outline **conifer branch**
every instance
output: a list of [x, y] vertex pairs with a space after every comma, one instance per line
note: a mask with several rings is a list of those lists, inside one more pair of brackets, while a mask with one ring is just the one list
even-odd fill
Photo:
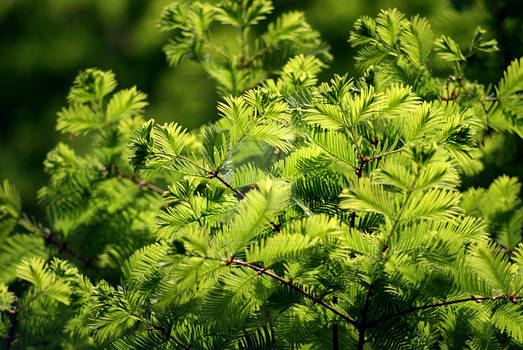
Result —
[[[485, 152], [473, 140], [485, 140], [491, 132], [520, 132], [519, 124], [510, 122], [520, 107], [523, 59], [513, 62], [494, 90], [460, 76], [464, 64], [475, 51], [494, 51], [496, 42], [482, 39], [483, 31], [479, 27], [467, 52], [445, 35], [434, 44], [443, 60], [456, 67], [456, 73], [438, 87], [429, 68], [434, 41], [428, 21], [419, 17], [408, 18], [395, 9], [381, 11], [377, 18], [363, 17], [358, 20], [349, 40], [354, 47], [362, 46], [357, 58], [363, 75], [350, 80], [347, 74], [322, 83], [319, 73], [329, 57], [317, 32], [311, 29], [297, 11], [273, 21], [262, 36], [257, 24], [272, 12], [272, 0], [220, 0], [186, 5], [174, 3], [162, 13], [161, 27], [175, 36], [165, 50], [172, 65], [192, 56], [217, 83], [219, 93], [237, 95], [267, 78], [275, 81], [218, 105], [221, 120], [195, 134], [174, 122], [159, 126], [151, 119], [130, 137], [121, 137], [141, 122], [146, 96], [133, 88], [113, 93], [117, 83], [112, 73], [89, 68], [77, 77], [68, 97], [69, 105], [60, 112], [57, 129], [72, 136], [94, 133], [93, 154], [79, 157], [74, 149], [61, 144], [49, 154], [44, 166], [52, 181], [39, 193], [44, 203], [53, 203], [53, 213], [59, 216], [77, 206], [80, 216], [69, 219], [71, 226], [80, 225], [92, 212], [78, 201], [104, 201], [101, 210], [110, 220], [101, 232], [100, 246], [110, 241], [115, 260], [127, 260], [120, 274], [123, 286], [110, 286], [117, 276], [96, 286], [78, 272], [83, 265], [96, 271], [91, 277], [103, 277], [91, 259], [85, 259], [81, 244], [52, 226], [47, 227], [22, 214], [20, 198], [9, 183], [0, 184], [0, 235], [4, 238], [15, 228], [22, 228], [22, 234], [13, 234], [0, 249], [0, 259], [7, 265], [6, 283], [0, 284], [0, 308], [5, 312], [2, 345], [16, 349], [28, 335], [20, 326], [44, 311], [62, 324], [76, 326], [88, 321], [92, 336], [57, 337], [54, 325], [44, 325], [35, 343], [65, 347], [102, 346], [110, 342], [118, 348], [147, 346], [189, 350], [202, 343], [242, 348], [279, 347], [272, 336], [288, 329], [325, 336], [297, 339], [306, 348], [325, 348], [325, 340], [338, 350], [351, 329], [355, 349], [401, 348], [403, 343], [423, 343], [423, 335], [415, 331], [419, 315], [439, 329], [446, 313], [472, 300], [496, 311], [464, 336], [463, 343], [475, 340], [485, 326], [496, 326], [492, 336], [506, 349], [521, 341], [521, 288], [502, 294], [488, 283], [480, 297], [464, 293], [437, 298], [424, 298], [430, 285], [411, 285], [400, 277], [414, 273], [416, 254], [427, 251], [435, 257], [428, 265], [451, 264], [456, 247], [460, 247], [459, 264], [467, 268], [490, 267], [490, 274], [474, 276], [465, 284], [476, 284], [475, 277], [505, 285], [518, 276], [501, 252], [513, 255], [514, 260], [522, 254], [518, 232], [520, 216], [491, 216], [507, 207], [520, 208], [518, 181], [506, 178], [492, 185], [492, 196], [478, 190], [463, 194], [461, 211], [456, 206], [462, 174], [470, 152]], [[140, 178], [139, 168], [191, 177], [174, 188], [172, 203], [143, 200], [125, 203], [124, 215], [111, 216], [124, 199], [151, 196], [164, 199], [170, 192]], [[253, 301], [266, 299], [267, 290], [244, 282], [252, 280], [280, 287], [272, 290], [285, 304], [298, 306], [295, 317], [282, 324], [278, 318], [279, 306], [272, 303], [245, 309]], [[146, 224], [171, 204], [177, 208], [163, 212], [156, 230], [141, 229], [121, 242], [116, 237], [119, 229], [138, 211]], [[114, 164], [101, 169], [98, 162], [108, 146], [118, 152], [130, 141], [132, 171]], [[367, 262], [385, 263], [394, 248], [409, 253], [397, 280]], [[413, 297], [408, 303], [390, 299], [391, 310], [379, 310], [377, 303], [386, 293], [378, 286], [392, 283]], [[212, 30], [216, 21], [239, 30], [232, 49], [213, 40]], [[289, 270], [312, 274], [318, 269], [326, 272], [322, 287], [339, 286], [325, 296]], [[508, 222], [511, 226], [474, 247], [466, 243], [485, 225], [491, 227]], [[18, 298], [14, 292], [17, 276], [35, 285]], [[63, 254], [80, 268], [38, 258]], [[264, 143], [268, 147], [239, 149], [247, 136]], [[432, 240], [434, 232], [446, 234], [444, 244], [435, 248], [423, 243]], [[427, 143], [437, 146], [432, 151], [421, 149], [412, 160], [402, 154]], [[467, 111], [469, 107], [478, 113], [484, 126], [479, 130]], [[95, 184], [114, 182], [117, 188], [104, 187], [102, 193], [90, 191]], [[473, 214], [478, 203], [489, 202], [489, 213]], [[222, 282], [240, 291], [242, 303], [234, 303], [238, 293], [228, 293]], [[230, 161], [240, 166], [231, 178], [225, 170]], [[74, 303], [69, 303], [73, 287], [84, 290]], [[18, 260], [32, 256], [31, 263], [15, 271]], [[184, 282], [179, 288], [160, 288], [174, 279]], [[358, 306], [343, 295], [357, 290]], [[325, 167], [324, 155], [342, 167]], [[275, 259], [290, 266], [283, 271], [271, 263]], [[79, 283], [56, 280], [62, 272]], [[231, 302], [226, 318], [219, 312], [227, 301]], [[334, 238], [349, 225], [349, 235], [343, 239]], [[65, 305], [49, 309], [48, 298]], [[326, 314], [327, 323], [316, 320], [314, 313]], [[401, 247], [393, 247], [395, 239], [408, 238]], [[262, 320], [255, 325], [240, 322], [255, 318]], [[157, 231], [160, 239], [154, 243], [148, 237]], [[494, 203], [500, 192], [506, 203]], [[179, 264], [175, 275], [170, 274], [172, 265]], [[336, 278], [345, 272], [356, 278]], [[83, 320], [91, 307], [97, 312]], [[506, 116], [508, 123], [493, 123]], [[308, 249], [316, 243], [325, 249]], [[464, 318], [455, 327], [467, 326]], [[396, 332], [385, 332], [394, 323]], [[207, 285], [217, 287], [209, 295]], [[382, 227], [382, 235], [371, 235]]]
[[50, 228], [44, 226], [40, 224], [36, 225], [24, 218], [20, 218], [19, 223], [30, 231], [36, 232], [41, 234], [46, 243], [54, 246], [58, 248], [58, 253], [66, 253], [70, 255], [79, 261], [83, 263], [83, 267], [86, 269], [91, 269], [99, 274], [103, 274], [93, 263], [93, 259], [91, 258], [86, 259], [78, 253], [68, 247], [66, 242], [60, 242], [55, 240], [54, 235]]
[[509, 300], [514, 303], [518, 303], [523, 297], [519, 296], [513, 296], [502, 294], [490, 297], [480, 297], [472, 296], [468, 298], [446, 301], [421, 306], [413, 307], [394, 313], [384, 316], [378, 319], [363, 325], [367, 328], [373, 327], [378, 324], [400, 316], [414, 312], [422, 310], [445, 306], [460, 303], [474, 301], [480, 304], [482, 301], [491, 300], [493, 301], [498, 300], [505, 299]]
[[346, 314], [342, 312], [306, 291], [302, 288], [274, 273], [270, 271], [265, 267], [259, 267], [257, 266], [238, 259], [234, 259], [234, 256], [230, 256], [232, 257], [227, 260], [222, 260], [226, 266], [232, 264], [246, 267], [255, 271], [259, 274], [263, 274], [268, 276], [279, 281], [279, 282], [288, 286], [306, 297], [311, 300], [316, 304], [318, 304], [329, 310], [335, 314], [339, 316], [354, 326], [359, 327], [360, 323], [352, 318]]

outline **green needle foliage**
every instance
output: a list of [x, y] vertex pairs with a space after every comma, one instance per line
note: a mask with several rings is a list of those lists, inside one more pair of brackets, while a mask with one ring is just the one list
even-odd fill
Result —
[[[68, 97], [68, 106], [58, 113], [58, 131], [87, 138], [93, 146], [83, 155], [64, 143], [56, 145], [44, 163], [50, 182], [37, 194], [48, 215], [40, 220], [24, 215], [15, 189], [6, 181], [0, 187], [0, 336], [6, 349], [521, 349], [523, 345], [523, 217], [518, 179], [501, 176], [487, 189], [461, 188], [462, 177], [480, 170], [493, 135], [522, 134], [522, 59], [513, 61], [498, 84], [486, 87], [463, 77], [463, 67], [472, 54], [496, 51], [496, 43], [479, 27], [466, 50], [444, 35], [434, 41], [428, 21], [417, 16], [409, 19], [395, 9], [382, 11], [375, 20], [366, 16], [357, 20], [348, 42], [359, 47], [360, 77], [337, 76], [322, 84], [317, 77], [328, 57], [317, 35], [297, 12], [285, 15], [266, 26], [265, 34], [255, 35], [273, 7], [267, 0], [233, 0], [214, 3], [173, 4], [163, 11], [160, 26], [174, 34], [166, 49], [171, 64], [188, 57], [201, 63], [225, 95], [217, 107], [220, 120], [190, 131], [175, 123], [160, 124], [142, 119], [147, 97], [135, 88], [117, 91], [114, 74], [90, 68], [78, 74]], [[219, 44], [213, 22], [238, 30], [238, 46]], [[430, 66], [441, 59], [455, 69], [451, 77], [433, 77]]]
[[[238, 95], [247, 89], [255, 86], [268, 75], [278, 74], [288, 59], [299, 54], [314, 55], [328, 62], [331, 58], [327, 46], [322, 42], [319, 33], [312, 29], [301, 12], [293, 12], [285, 13], [267, 25], [260, 27], [260, 23], [272, 12], [273, 6], [271, 0], [222, 0], [212, 4], [196, 2], [189, 5], [179, 2], [174, 3], [163, 10], [159, 25], [160, 29], [169, 33], [171, 37], [164, 50], [171, 65], [177, 65], [184, 59], [191, 59], [201, 64], [207, 73], [216, 80], [218, 91], [225, 95]], [[231, 42], [222, 34], [232, 31], [236, 34], [237, 42]], [[216, 26], [224, 27], [220, 31]]]

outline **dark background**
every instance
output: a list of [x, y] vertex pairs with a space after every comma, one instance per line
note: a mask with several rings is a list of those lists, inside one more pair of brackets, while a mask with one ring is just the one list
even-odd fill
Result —
[[[162, 121], [175, 120], [191, 129], [216, 118], [216, 95], [213, 81], [206, 76], [201, 67], [192, 62], [185, 62], [177, 68], [169, 68], [161, 48], [166, 38], [155, 28], [162, 8], [173, 0], [0, 0], [0, 180], [8, 177], [22, 192], [25, 210], [30, 213], [39, 213], [36, 204], [36, 191], [47, 181], [42, 164], [47, 152], [60, 140], [66, 140], [55, 131], [56, 114], [65, 104], [69, 87], [79, 70], [91, 67], [114, 70], [121, 87], [136, 86], [149, 95], [150, 104], [145, 117]], [[498, 39], [500, 52], [493, 55], [480, 55], [469, 62], [466, 72], [469, 78], [485, 83], [498, 82], [503, 71], [512, 59], [523, 56], [523, 7], [521, 1], [481, 0], [390, 0], [274, 0], [274, 16], [288, 10], [302, 10], [313, 27], [320, 31], [325, 41], [329, 43], [334, 60], [321, 77], [326, 80], [336, 73], [355, 75], [353, 52], [347, 42], [353, 22], [361, 15], [375, 16], [382, 8], [396, 7], [409, 16], [417, 14], [428, 17], [436, 36], [442, 33], [450, 35], [459, 43], [466, 45], [478, 24], [489, 31], [489, 36]], [[512, 136], [501, 139], [497, 148], [486, 161], [487, 165], [482, 173], [467, 180], [467, 184], [484, 186], [501, 173], [521, 176], [521, 139]], [[437, 74], [449, 74], [443, 70]]]

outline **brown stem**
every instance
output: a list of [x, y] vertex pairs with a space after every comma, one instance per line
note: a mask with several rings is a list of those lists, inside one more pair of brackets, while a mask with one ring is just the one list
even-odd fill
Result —
[[447, 301], [409, 308], [398, 312], [387, 315], [380, 318], [371, 322], [365, 324], [365, 327], [368, 328], [372, 327], [378, 324], [400, 316], [417, 311], [422, 310], [444, 306], [465, 302], [475, 301], [479, 303], [486, 300], [492, 300], [507, 299], [515, 303], [522, 299], [523, 297], [517, 296], [512, 296], [501, 294], [491, 297], [480, 297], [472, 296], [468, 298], [459, 299], [455, 300]]
[[350, 230], [352, 231], [353, 228], [355, 228], [355, 222], [356, 216], [357, 216], [355, 211], [354, 211], [349, 214], [350, 222]]
[[19, 335], [16, 331], [16, 327], [19, 322], [18, 315], [20, 313], [20, 309], [17, 307], [9, 311], [10, 326], [9, 327], [8, 334], [6, 338], [6, 348], [7, 350], [11, 350], [13, 342], [19, 337]]
[[243, 199], [246, 197], [245, 196], [242, 192], [235, 188], [215, 171], [209, 171], [208, 176], [210, 178], [216, 178], [241, 198]]
[[53, 245], [58, 248], [58, 254], [66, 253], [72, 256], [77, 260], [82, 262], [85, 269], [91, 269], [98, 273], [98, 274], [102, 274], [101, 270], [92, 264], [93, 260], [91, 257], [87, 259], [68, 247], [66, 242], [60, 242], [55, 240], [53, 232], [48, 228], [40, 224], [36, 225], [32, 223], [28, 220], [21, 218], [20, 220], [20, 224], [33, 231], [38, 232], [42, 235], [44, 239], [47, 244]]
[[[333, 336], [333, 350], [339, 350], [339, 348], [338, 323], [336, 322], [335, 321], [332, 328]], [[333, 304], [336, 305], [337, 305], [337, 300], [338, 300], [336, 295], [334, 295], [333, 298]]]
[[145, 181], [138, 179], [135, 175], [127, 176], [123, 174], [119, 174], [119, 177], [128, 178], [134, 182], [135, 183], [139, 185], [139, 187], [144, 187], [150, 190], [160, 194], [164, 194], [165, 190], [162, 189]]
[[366, 295], [364, 305], [362, 309], [362, 325], [358, 330], [359, 334], [358, 341], [358, 350], [363, 350], [363, 347], [365, 343], [365, 331], [367, 327], [366, 328], [367, 317], [370, 305], [370, 298], [372, 295], [373, 284], [370, 284]]
[[359, 350], [363, 350], [365, 342], [365, 332], [366, 328], [362, 326], [358, 329], [359, 334], [358, 335], [358, 342], [357, 349]]
[[361, 153], [359, 156], [360, 162], [358, 166], [354, 169], [358, 179], [361, 178], [363, 169], [364, 169], [365, 165], [371, 161], [370, 158], [366, 157], [364, 157]]
[[[143, 187], [147, 189], [155, 192], [160, 194], [164, 194], [165, 190], [162, 189], [145, 181], [138, 178], [133, 174], [131, 175], [127, 175], [120, 172], [116, 173], [116, 177], [121, 178], [126, 178], [132, 181], [138, 185], [139, 187]], [[111, 172], [105, 167], [100, 170], [104, 173], [109, 173]], [[118, 166], [114, 165], [111, 168], [116, 171]]]
[[329, 310], [335, 314], [339, 316], [351, 324], [357, 327], [361, 324], [349, 316], [330, 305], [306, 291], [302, 288], [285, 279], [274, 273], [270, 271], [265, 267], [260, 267], [251, 264], [244, 261], [232, 258], [227, 260], [222, 260], [226, 265], [233, 264], [246, 267], [255, 271], [259, 274], [263, 274], [277, 280], [281, 283], [288, 286], [301, 294], [302, 294], [315, 303], [320, 305]]

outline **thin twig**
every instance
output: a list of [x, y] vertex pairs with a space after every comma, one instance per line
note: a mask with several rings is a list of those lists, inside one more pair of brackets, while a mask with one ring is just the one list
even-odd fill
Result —
[[67, 253], [83, 263], [84, 268], [89, 268], [93, 270], [99, 274], [102, 274], [101, 270], [100, 270], [92, 263], [93, 259], [91, 258], [87, 259], [68, 247], [66, 242], [62, 242], [56, 241], [54, 237], [54, 233], [49, 228], [44, 226], [40, 224], [36, 225], [27, 220], [23, 218], [20, 218], [19, 223], [28, 229], [42, 234], [42, 237], [48, 244], [53, 245], [58, 248], [58, 253]]
[[349, 215], [350, 221], [349, 232], [352, 233], [352, 229], [356, 228], [355, 227], [355, 220], [357, 216], [356, 213], [356, 211], [351, 211]]
[[[116, 177], [120, 178], [125, 178], [130, 180], [137, 184], [139, 187], [143, 187], [147, 189], [155, 192], [160, 194], [164, 194], [166, 191], [158, 187], [136, 177], [137, 176], [133, 174], [131, 175], [127, 175], [120, 172], [118, 171], [117, 173], [118, 168], [115, 164], [110, 168], [116, 172]], [[104, 167], [104, 168], [101, 169], [101, 172], [109, 174], [110, 172], [111, 171]]]
[[219, 180], [221, 182], [228, 188], [231, 190], [241, 198], [244, 199], [246, 196], [242, 192], [235, 188], [228, 182], [225, 179], [219, 175], [217, 171], [209, 171], [208, 174], [208, 178], [215, 178]]
[[229, 260], [221, 260], [227, 265], [233, 264], [246, 267], [255, 271], [259, 274], [263, 274], [277, 280], [281, 283], [286, 285], [305, 296], [316, 304], [318, 304], [324, 307], [345, 320], [351, 324], [357, 327], [361, 324], [349, 316], [330, 305], [306, 291], [302, 288], [285, 279], [263, 267], [259, 267], [238, 259], [234, 259], [232, 256]]
[[365, 324], [365, 327], [368, 328], [372, 327], [378, 324], [389, 320], [403, 315], [421, 310], [429, 309], [439, 307], [460, 303], [474, 301], [480, 303], [487, 300], [494, 300], [507, 299], [515, 303], [522, 299], [523, 297], [517, 296], [512, 296], [501, 294], [491, 297], [480, 297], [472, 296], [468, 298], [440, 302], [421, 306], [413, 307], [381, 317], [381, 318]]
[[358, 350], [363, 350], [363, 349], [365, 342], [365, 331], [367, 327], [365, 326], [367, 321], [367, 317], [370, 305], [370, 298], [372, 295], [373, 284], [370, 284], [366, 295], [364, 305], [362, 309], [362, 325], [363, 326], [358, 329], [359, 333], [358, 342]]
[[138, 179], [135, 175], [127, 176], [121, 173], [117, 176], [124, 178], [128, 178], [129, 179], [140, 186], [140, 187], [144, 187], [150, 190], [160, 194], [164, 194], [165, 190], [162, 189], [145, 181]]
[[485, 99], [480, 99], [479, 101], [482, 107], [486, 117], [486, 124], [487, 128], [490, 128], [489, 123], [489, 114], [490, 110], [486, 107], [485, 103]]

